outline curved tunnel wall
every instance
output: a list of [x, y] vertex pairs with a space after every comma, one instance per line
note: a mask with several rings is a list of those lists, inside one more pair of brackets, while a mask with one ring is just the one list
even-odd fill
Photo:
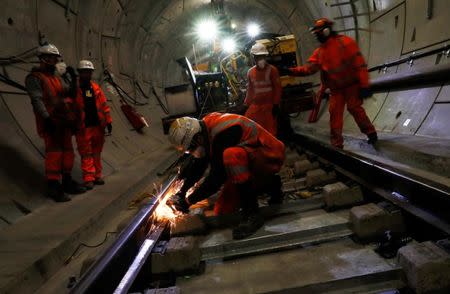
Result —
[[[192, 58], [192, 22], [200, 16], [210, 14], [210, 0], [154, 0], [150, 1], [116, 0], [65, 1], [61, 0], [4, 0], [0, 14], [1, 57], [13, 56], [37, 46], [39, 37], [57, 45], [67, 63], [73, 65], [81, 58], [91, 59], [97, 68], [95, 77], [102, 85], [111, 105], [114, 124], [113, 136], [107, 138], [104, 154], [106, 174], [119, 170], [122, 165], [160, 148], [169, 148], [163, 135], [160, 119], [164, 114], [150, 90], [153, 86], [161, 97], [164, 87], [179, 84], [183, 79], [180, 69], [174, 60], [185, 55]], [[325, 16], [336, 20], [336, 28], [358, 39], [363, 53], [371, 65], [393, 60], [429, 45], [441, 43], [448, 39], [449, 31], [445, 23], [450, 13], [445, 0], [434, 1], [433, 15], [429, 20], [426, 15], [426, 1], [412, 0], [405, 1], [385, 0], [357, 1], [352, 5], [335, 5], [346, 1], [289, 0], [283, 1], [259, 0], [225, 0], [225, 11], [240, 25], [244, 26], [249, 21], [261, 22], [265, 31], [296, 34], [301, 57], [304, 62], [317, 45], [308, 32], [308, 26], [316, 17]], [[43, 158], [43, 143], [36, 133], [31, 105], [28, 96], [13, 87], [0, 83], [0, 149], [2, 153], [0, 183], [0, 216], [6, 220], [0, 222], [12, 222], [24, 211], [35, 209], [47, 201], [42, 195]], [[366, 109], [378, 128], [384, 131], [450, 138], [449, 123], [449, 90], [447, 86], [418, 90], [378, 94], [365, 103]], [[147, 105], [136, 107], [152, 123], [143, 135], [130, 131], [131, 127], [121, 112], [119, 98], [116, 92], [103, 82], [102, 72], [105, 67], [112, 72], [118, 84], [139, 101]], [[38, 61], [30, 52], [20, 56], [25, 62], [13, 63], [1, 59], [2, 73], [22, 84], [27, 73]], [[415, 62], [414, 67], [436, 63], [436, 56]], [[325, 107], [318, 124], [325, 127], [328, 123], [328, 115]], [[346, 129], [357, 128], [350, 117], [346, 117]], [[410, 70], [406, 64], [389, 70], [400, 72]], [[136, 82], [141, 86], [148, 99], [137, 89]], [[407, 127], [402, 127], [406, 119], [412, 119]], [[20, 212], [13, 200], [23, 206]], [[444, 56], [439, 62], [449, 62]], [[80, 174], [77, 162], [75, 174]], [[302, 115], [298, 120], [304, 120], [306, 116]], [[411, 38], [415, 29], [415, 39]], [[308, 80], [317, 80], [317, 76]]]

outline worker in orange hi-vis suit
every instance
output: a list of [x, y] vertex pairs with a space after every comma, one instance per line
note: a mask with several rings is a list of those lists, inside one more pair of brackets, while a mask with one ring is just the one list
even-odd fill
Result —
[[248, 107], [245, 113], [245, 116], [253, 120], [263, 127], [273, 135], [277, 135], [277, 119], [280, 109], [279, 105], [280, 103], [282, 93], [282, 89], [279, 77], [279, 73], [277, 68], [267, 63], [266, 59], [269, 53], [264, 45], [260, 43], [256, 43], [251, 49], [251, 54], [253, 55], [256, 65], [251, 68], [248, 72], [248, 82], [246, 98], [245, 97], [244, 105]]
[[[263, 224], [263, 220], [258, 211], [257, 195], [266, 191], [270, 196], [269, 204], [280, 204], [284, 198], [281, 189], [281, 179], [277, 174], [283, 165], [285, 148], [284, 144], [255, 122], [241, 115], [233, 114], [210, 113], [201, 120], [188, 117], [180, 118], [173, 122], [169, 131], [169, 139], [181, 152], [187, 152], [191, 155], [190, 162], [180, 173], [179, 178], [184, 180], [183, 185], [178, 193], [172, 197], [170, 202], [178, 211], [189, 212], [189, 206], [207, 198], [217, 192], [223, 187], [214, 209], [216, 214], [222, 214], [236, 212], [242, 208], [243, 220], [233, 232], [233, 237], [240, 240], [253, 233]], [[196, 184], [202, 177], [209, 165], [211, 167], [209, 173], [201, 184], [190, 194], [186, 196], [188, 190]]]
[[110, 135], [112, 131], [112, 119], [110, 113], [110, 109], [107, 103], [105, 95], [99, 85], [92, 80], [92, 75], [95, 68], [92, 62], [88, 60], [80, 60], [78, 68], [79, 76], [79, 86], [77, 90], [77, 96], [76, 101], [81, 111], [81, 127], [76, 136], [78, 150], [81, 157], [81, 166], [83, 174], [84, 185], [86, 189], [91, 190], [96, 185], [103, 185], [104, 181], [102, 178], [102, 163], [101, 154], [105, 139], [105, 127]]
[[[46, 44], [38, 48], [38, 55], [40, 62], [39, 67], [33, 68], [30, 74], [26, 76], [25, 84], [32, 103], [35, 116], [38, 135], [44, 140], [45, 148], [45, 171], [48, 187], [47, 196], [58, 202], [64, 202], [72, 200], [64, 193], [71, 194], [77, 194], [85, 192], [85, 189], [72, 179], [71, 174], [74, 161], [74, 155], [72, 143], [72, 137], [79, 119], [73, 100], [75, 87], [72, 82], [70, 85], [57, 74], [57, 66], [60, 55], [59, 50], [52, 44]], [[73, 68], [67, 68], [67, 72], [73, 72], [71, 81], [75, 81], [75, 76]]]
[[361, 131], [368, 136], [368, 144], [374, 144], [377, 140], [377, 134], [375, 129], [362, 106], [362, 99], [371, 96], [369, 85], [369, 77], [366, 63], [356, 42], [351, 38], [347, 36], [338, 34], [332, 30], [333, 22], [325, 18], [320, 18], [315, 23], [311, 30], [321, 44], [313, 53], [306, 65], [289, 68], [290, 74], [300, 76], [312, 75], [320, 70], [322, 73], [322, 82], [326, 88], [330, 89], [329, 111], [330, 115], [330, 130], [331, 144], [338, 148], [343, 148], [343, 138], [342, 134], [343, 126], [343, 115], [345, 106], [347, 103], [347, 109], [354, 118]]

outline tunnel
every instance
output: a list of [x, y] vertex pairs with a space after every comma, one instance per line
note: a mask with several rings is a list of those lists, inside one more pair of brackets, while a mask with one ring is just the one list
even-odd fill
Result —
[[[356, 40], [368, 65], [371, 82], [381, 85], [363, 105], [379, 136], [379, 147], [373, 148], [365, 143], [365, 139], [349, 112], [345, 111], [344, 124], [345, 150], [434, 182], [448, 192], [450, 168], [450, 95], [448, 75], [450, 30], [448, 24], [450, 8], [446, 0], [212, 0], [39, 0], [3, 0], [0, 15], [0, 127], [1, 172], [0, 177], [0, 206], [1, 264], [0, 293], [32, 293], [48, 282], [64, 275], [59, 271], [78, 244], [106, 228], [108, 223], [130, 207], [137, 194], [152, 190], [158, 174], [169, 168], [178, 157], [163, 131], [162, 118], [169, 116], [165, 89], [191, 83], [179, 61], [184, 56], [193, 63], [197, 57], [195, 26], [202, 18], [221, 17], [234, 25], [234, 34], [244, 35], [248, 24], [257, 23], [263, 33], [295, 36], [298, 59], [303, 65], [319, 44], [308, 30], [316, 18], [326, 17], [334, 21], [334, 30]], [[35, 50], [47, 42], [57, 46], [65, 63], [74, 67], [83, 59], [91, 60], [96, 68], [93, 77], [105, 93], [113, 121], [113, 133], [106, 137], [102, 158], [106, 185], [95, 191], [73, 197], [72, 202], [57, 204], [45, 196], [44, 141], [37, 135], [32, 105], [25, 89], [25, 79], [32, 67], [40, 65]], [[289, 118], [293, 130], [304, 138], [328, 145], [329, 127], [328, 99], [322, 103], [317, 123], [308, 123], [309, 110]], [[148, 127], [135, 131], [120, 108], [124, 100], [146, 119]], [[317, 91], [320, 80], [319, 73], [301, 80], [313, 85], [312, 91]], [[81, 182], [80, 157], [76, 155], [73, 177]], [[431, 82], [426, 80], [435, 72], [443, 69], [444, 74], [435, 74]], [[113, 77], [114, 85], [110, 83], [105, 70]], [[59, 288], [42, 290], [57, 293]]]

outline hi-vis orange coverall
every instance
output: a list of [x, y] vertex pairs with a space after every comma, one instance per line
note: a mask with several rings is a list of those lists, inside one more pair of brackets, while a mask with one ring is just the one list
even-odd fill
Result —
[[[101, 154], [103, 147], [105, 138], [105, 127], [112, 122], [110, 114], [110, 109], [107, 103], [106, 98], [101, 88], [95, 82], [91, 81], [89, 87], [85, 89], [78, 87], [76, 101], [81, 111], [81, 126], [80, 130], [76, 135], [78, 150], [81, 157], [81, 166], [83, 174], [83, 178], [84, 182], [92, 182], [102, 177], [102, 165]], [[90, 118], [86, 120], [86, 103], [92, 103], [91, 107], [95, 108], [96, 113], [93, 113], [94, 118]]]
[[[285, 145], [255, 122], [243, 116], [234, 114], [211, 113], [203, 118], [203, 122], [206, 129], [211, 147], [209, 156], [204, 160], [211, 164], [211, 171], [204, 181], [188, 198], [188, 202], [192, 204], [207, 198], [224, 186], [216, 203], [214, 210], [216, 214], [230, 213], [239, 209], [240, 197], [236, 186], [250, 181], [253, 187], [257, 189], [266, 185], [270, 176], [276, 174], [282, 167], [285, 155]], [[184, 182], [191, 182], [186, 186], [186, 190], [201, 178], [208, 165], [206, 164], [200, 168], [195, 167]], [[191, 178], [195, 172], [197, 179]]]
[[63, 174], [70, 174], [72, 170], [74, 162], [74, 155], [72, 141], [73, 130], [76, 126], [75, 125], [79, 118], [71, 98], [66, 97], [67, 91], [63, 86], [61, 79], [57, 75], [42, 71], [38, 68], [33, 70], [27, 77], [26, 83], [29, 84], [32, 79], [39, 81], [42, 92], [38, 95], [42, 95], [42, 99], [45, 109], [56, 128], [51, 132], [45, 129], [44, 124], [44, 118], [38, 113], [37, 109], [34, 109], [35, 114], [37, 131], [40, 137], [44, 138], [45, 148], [45, 171], [47, 180], [60, 180]]
[[362, 132], [368, 135], [376, 132], [375, 129], [362, 106], [362, 100], [359, 96], [359, 89], [369, 87], [369, 77], [367, 69], [367, 65], [361, 53], [357, 44], [352, 38], [342, 35], [331, 35], [329, 39], [313, 52], [312, 56], [308, 59], [308, 64], [290, 69], [293, 74], [301, 76], [313, 74], [319, 70], [322, 70], [322, 82], [331, 92], [329, 104], [330, 122], [330, 130], [331, 144], [342, 149], [343, 143], [342, 131], [343, 129], [343, 115], [345, 104], [347, 104], [347, 110], [351, 113]]
[[279, 105], [280, 103], [282, 93], [282, 89], [277, 68], [269, 64], [266, 64], [265, 68], [261, 69], [256, 66], [252, 67], [248, 72], [248, 84], [246, 97], [244, 103], [248, 108], [245, 114], [245, 116], [256, 122], [273, 135], [276, 135], [277, 131], [277, 120], [272, 111], [274, 105]]

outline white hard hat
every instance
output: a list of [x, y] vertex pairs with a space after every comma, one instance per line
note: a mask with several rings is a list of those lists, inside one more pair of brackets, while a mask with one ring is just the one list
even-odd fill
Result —
[[93, 63], [91, 61], [87, 60], [82, 60], [79, 62], [78, 69], [89, 69], [93, 70], [95, 69]]
[[266, 46], [261, 43], [256, 43], [256, 44], [252, 46], [250, 53], [253, 55], [269, 55], [269, 53], [266, 47]]
[[58, 49], [55, 45], [51, 44], [47, 44], [47, 45], [40, 46], [37, 51], [37, 55], [39, 56], [44, 55], [52, 55], [61, 56]]
[[171, 125], [169, 132], [169, 140], [172, 144], [176, 146], [177, 149], [184, 152], [187, 151], [191, 144], [194, 136], [201, 131], [201, 126], [199, 120], [191, 117], [183, 117], [175, 120]]

